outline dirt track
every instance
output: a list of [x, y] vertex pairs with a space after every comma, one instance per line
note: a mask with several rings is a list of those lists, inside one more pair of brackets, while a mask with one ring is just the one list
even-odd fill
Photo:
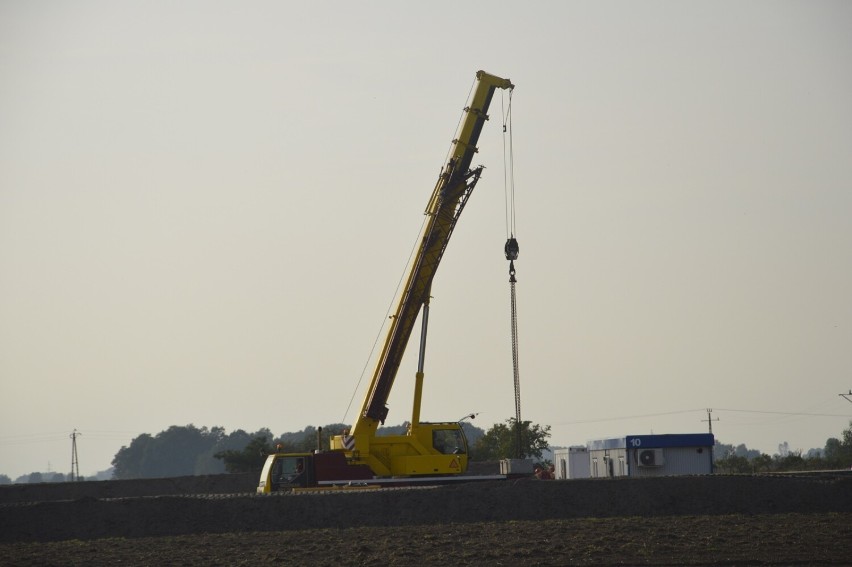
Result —
[[15, 503], [9, 492], [0, 492], [0, 554], [13, 564], [111, 564], [119, 560], [131, 564], [178, 563], [188, 565], [259, 563], [335, 565], [489, 565], [527, 563], [536, 565], [603, 564], [709, 565], [754, 564], [849, 564], [852, 557], [852, 478], [800, 478], [717, 476], [603, 480], [498, 482], [428, 489], [319, 495], [213, 498], [170, 496], [105, 499], [90, 495], [74, 500]]

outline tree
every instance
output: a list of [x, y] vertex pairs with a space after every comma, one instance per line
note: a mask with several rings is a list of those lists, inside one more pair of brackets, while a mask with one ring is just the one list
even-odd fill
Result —
[[749, 460], [759, 457], [761, 453], [758, 450], [748, 449], [745, 444], [740, 444], [736, 446], [729, 444], [725, 444], [717, 442], [713, 449], [714, 460], [718, 460], [733, 456], [743, 457]]
[[824, 456], [827, 466], [833, 468], [848, 468], [852, 467], [852, 421], [850, 421], [850, 427], [844, 430], [841, 435], [841, 439], [835, 438], [831, 438], [827, 440], [824, 450]]
[[[475, 426], [468, 421], [460, 421], [459, 423], [466, 437], [469, 448], [472, 448], [476, 443], [485, 433], [482, 429]], [[407, 421], [402, 424], [394, 426], [383, 426], [378, 428], [377, 433], [378, 436], [396, 435], [405, 435], [410, 427]]]
[[376, 434], [378, 436], [384, 436], [405, 435], [409, 428], [409, 422], [404, 422], [403, 424], [394, 426], [381, 426], [377, 429]]
[[727, 456], [716, 460], [715, 463], [715, 468], [717, 472], [730, 474], [735, 473], [748, 473], [752, 472], [752, 467], [748, 459], [744, 456], [733, 454]]
[[149, 451], [149, 447], [154, 443], [152, 435], [146, 433], [138, 436], [132, 440], [129, 446], [122, 446], [113, 459], [111, 463], [114, 468], [114, 477], [117, 479], [123, 479], [142, 478], [146, 476], [147, 468], [145, 463], [146, 455]]
[[749, 450], [742, 444], [736, 446], [717, 443], [714, 447], [714, 461], [717, 472], [726, 473], [769, 472], [835, 469], [847, 469], [852, 467], [852, 420], [850, 426], [842, 432], [841, 438], [828, 438], [823, 449], [813, 448], [807, 451], [791, 449], [788, 442], [778, 444], [778, 453], [771, 457], [754, 450]]
[[214, 457], [223, 461], [225, 469], [228, 473], [244, 473], [248, 472], [257, 473], [261, 471], [267, 455], [275, 451], [271, 443], [271, 435], [267, 436], [256, 436], [241, 450], [233, 450], [233, 449], [217, 452]]
[[777, 456], [775, 465], [775, 469], [779, 471], [798, 471], [807, 469], [805, 459], [802, 458], [801, 451], [795, 451], [787, 450], [786, 454], [782, 456]]
[[198, 428], [191, 424], [185, 426], [172, 426], [155, 437], [155, 451], [149, 452], [147, 462], [153, 476], [164, 477], [186, 476], [196, 474], [196, 467], [198, 456], [206, 452], [221, 439], [224, 433], [223, 429], [218, 427], [209, 430], [205, 427]]
[[475, 446], [478, 441], [485, 435], [485, 431], [482, 429], [473, 425], [473, 424], [468, 421], [462, 421], [460, 424], [465, 434], [469, 447]]
[[[510, 418], [504, 423], [496, 424], [483, 435], [473, 446], [471, 452], [471, 460], [478, 461], [496, 460], [515, 457], [518, 453], [518, 433], [517, 423], [514, 418]], [[534, 457], [541, 459], [542, 451], [548, 448], [547, 440], [550, 436], [550, 426], [532, 425], [531, 421], [522, 421], [521, 426], [521, 454], [528, 457]]]
[[0, 485], [11, 484], [11, 480], [10, 477], [4, 474], [0, 474]]
[[[274, 441], [276, 444], [280, 443], [285, 447], [286, 452], [313, 452], [317, 447], [317, 436], [318, 428], [311, 426], [307, 426], [303, 430], [296, 432], [284, 433]], [[342, 434], [344, 430], [350, 429], [349, 425], [339, 423], [322, 426], [322, 439], [319, 440], [320, 448], [324, 450], [330, 448], [330, 437]], [[379, 435], [384, 430], [388, 428], [381, 428]]]
[[130, 446], [123, 446], [113, 459], [114, 477], [118, 479], [141, 478], [154, 478], [216, 473], [225, 471], [223, 465], [215, 460], [213, 455], [218, 450], [217, 446], [227, 438], [222, 427], [198, 428], [191, 424], [186, 426], [172, 426], [153, 437], [148, 434], [143, 434], [132, 440]]
[[755, 472], [768, 472], [772, 470], [772, 466], [773, 462], [772, 457], [764, 453], [756, 457], [752, 461], [752, 465]]
[[339, 423], [324, 426], [320, 429], [310, 425], [301, 431], [285, 433], [273, 441], [272, 434], [267, 430], [261, 430], [241, 446], [219, 451], [213, 455], [224, 463], [225, 470], [230, 473], [245, 472], [259, 472], [262, 468], [266, 455], [273, 452], [300, 453], [309, 453], [317, 449], [318, 443], [320, 449], [326, 449], [330, 447], [330, 438], [343, 433], [349, 426]]

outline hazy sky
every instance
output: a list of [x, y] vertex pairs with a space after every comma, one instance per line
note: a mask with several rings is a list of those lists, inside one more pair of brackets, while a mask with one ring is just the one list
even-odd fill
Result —
[[[709, 407], [717, 440], [776, 454], [780, 442], [807, 451], [848, 428], [852, 405], [837, 394], [852, 389], [852, 2], [164, 2], [1, 0], [0, 5], [0, 474], [70, 470], [72, 430], [77, 429], [81, 474], [106, 469], [118, 449], [139, 434], [189, 424], [278, 433], [354, 419], [372, 371], [371, 352], [420, 227], [422, 215], [478, 68], [514, 81], [512, 104], [517, 233], [521, 251], [517, 264], [522, 418], [552, 427], [552, 445], [566, 445], [630, 434], [704, 432]], [[474, 411], [482, 429], [514, 416], [503, 172], [502, 98], [497, 95], [475, 161], [488, 167], [460, 221], [434, 284], [422, 419], [452, 420]], [[388, 425], [410, 420], [417, 331], [391, 397]]]

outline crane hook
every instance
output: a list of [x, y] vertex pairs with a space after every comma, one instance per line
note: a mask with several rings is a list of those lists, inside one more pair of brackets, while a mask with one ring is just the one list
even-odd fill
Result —
[[517, 241], [512, 235], [507, 241], [504, 247], [505, 254], [507, 260], [512, 261], [518, 257], [519, 253], [519, 246]]
[[514, 259], [517, 259], [519, 252], [519, 246], [517, 241], [512, 235], [507, 241], [504, 248], [506, 259], [510, 261], [509, 274], [510, 272], [510, 282], [514, 283], [516, 281], [515, 274]]

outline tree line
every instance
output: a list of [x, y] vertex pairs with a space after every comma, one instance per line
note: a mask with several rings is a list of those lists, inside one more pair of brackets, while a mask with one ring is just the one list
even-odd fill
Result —
[[[155, 435], [143, 434], [133, 439], [129, 446], [122, 446], [112, 461], [115, 479], [152, 478], [242, 472], [259, 472], [267, 455], [274, 452], [310, 452], [328, 447], [332, 437], [351, 428], [347, 424], [327, 424], [321, 428], [308, 426], [301, 430], [274, 436], [267, 427], [251, 433], [237, 429], [228, 435], [222, 427], [173, 426]], [[517, 451], [517, 430], [514, 418], [503, 424], [497, 424], [487, 432], [467, 422], [460, 423], [470, 444], [470, 460], [495, 460], [514, 455]], [[521, 423], [523, 451], [525, 455], [541, 459], [542, 451], [548, 448], [547, 439], [550, 435], [550, 427], [525, 421]], [[381, 427], [377, 435], [398, 435], [406, 432], [407, 424]]]
[[804, 454], [799, 450], [789, 450], [786, 443], [779, 446], [779, 453], [772, 456], [758, 451], [749, 450], [743, 445], [717, 445], [714, 449], [714, 462], [716, 471], [722, 473], [745, 473], [832, 470], [852, 468], [852, 420], [849, 427], [843, 431], [840, 438], [829, 438], [822, 451], [812, 450]]
[[[228, 434], [220, 427], [173, 426], [155, 436], [143, 434], [133, 440], [129, 446], [121, 448], [113, 460], [114, 479], [165, 477], [233, 472], [259, 472], [267, 454], [274, 452], [311, 452], [318, 448], [327, 448], [331, 437], [349, 429], [349, 425], [337, 423], [318, 427], [308, 426], [297, 432], [284, 433], [275, 437], [267, 427], [251, 433], [239, 429]], [[773, 456], [747, 449], [743, 443], [737, 446], [718, 444], [714, 448], [715, 471], [723, 473], [742, 473], [836, 469], [852, 468], [852, 420], [850, 426], [842, 432], [840, 438], [828, 438], [824, 450], [812, 450], [807, 453], [786, 450], [786, 444], [779, 447], [779, 453]], [[521, 422], [520, 452], [518, 448], [518, 425], [511, 417], [503, 423], [495, 424], [486, 431], [466, 421], [461, 423], [469, 444], [470, 461], [492, 461], [520, 454], [541, 462], [543, 451], [549, 449], [550, 426]], [[406, 424], [379, 428], [378, 435], [398, 435], [406, 432]]]
[[[275, 451], [292, 452], [311, 452], [318, 447], [327, 449], [331, 436], [343, 433], [350, 426], [338, 423], [326, 425], [320, 429], [312, 426], [275, 436], [267, 427], [250, 433], [240, 429], [228, 433], [221, 427], [172, 426], [156, 435], [142, 434], [132, 440], [128, 446], [122, 446], [112, 461], [112, 479], [153, 478], [259, 471], [267, 454]], [[852, 420], [839, 438], [828, 438], [823, 450], [789, 451], [785, 444], [779, 447], [779, 453], [772, 456], [748, 448], [742, 444], [736, 446], [717, 443], [714, 449], [715, 471], [722, 473], [744, 473], [846, 469], [852, 468]], [[511, 418], [502, 423], [496, 424], [486, 431], [466, 421], [461, 423], [468, 441], [470, 461], [492, 461], [518, 455], [517, 423]], [[521, 425], [521, 451], [525, 456], [541, 462], [543, 452], [549, 448], [550, 427], [523, 421]], [[35, 472], [15, 479], [15, 483], [40, 482], [61, 482], [70, 480], [65, 474]], [[405, 424], [379, 428], [379, 435], [403, 434], [407, 428]], [[0, 473], [0, 484], [10, 484], [13, 480]], [[99, 473], [98, 479], [107, 479], [107, 474]]]
[[[56, 483], [69, 481], [73, 480], [71, 474], [66, 474], [54, 471], [42, 472], [37, 471], [19, 476], [13, 480], [8, 475], [0, 474], [0, 485], [13, 484], [42, 483]], [[114, 477], [111, 469], [107, 469], [81, 480], [108, 480]]]

